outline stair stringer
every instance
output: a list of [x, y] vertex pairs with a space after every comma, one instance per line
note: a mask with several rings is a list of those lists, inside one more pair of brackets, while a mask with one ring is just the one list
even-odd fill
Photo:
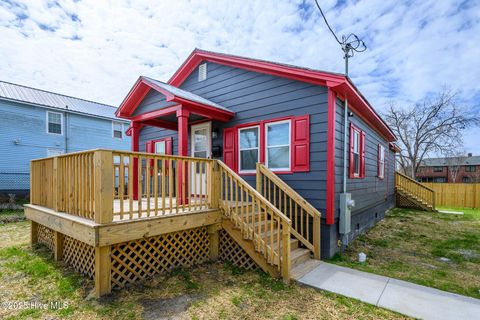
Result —
[[281, 275], [277, 267], [268, 263], [265, 258], [262, 254], [255, 250], [255, 247], [253, 241], [248, 239], [244, 239], [240, 230], [236, 228], [232, 222], [229, 218], [223, 218], [222, 221], [222, 227], [234, 240], [252, 259], [263, 271], [267, 273], [271, 276], [277, 278], [281, 276]]

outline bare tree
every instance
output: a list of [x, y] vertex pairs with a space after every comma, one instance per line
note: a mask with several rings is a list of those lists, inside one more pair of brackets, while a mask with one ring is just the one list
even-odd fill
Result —
[[448, 168], [448, 172], [453, 183], [456, 183], [457, 178], [460, 171], [460, 169], [465, 163], [464, 164], [465, 160], [467, 157], [464, 153], [465, 152], [455, 152], [454, 150], [454, 152], [447, 154], [446, 160], [446, 164]]
[[384, 117], [386, 121], [398, 138], [397, 142], [401, 150], [397, 158], [401, 171], [415, 179], [416, 174], [423, 159], [430, 154], [446, 154], [454, 150], [458, 150], [463, 144], [462, 134], [464, 129], [468, 127], [479, 123], [475, 115], [467, 113], [460, 109], [455, 100], [455, 94], [445, 88], [439, 95], [432, 99], [426, 99], [422, 102], [411, 107], [405, 108], [401, 108], [391, 103]]
[[471, 182], [476, 183], [480, 183], [480, 170], [476, 170], [475, 172], [471, 173], [470, 173], [469, 177], [470, 175]]

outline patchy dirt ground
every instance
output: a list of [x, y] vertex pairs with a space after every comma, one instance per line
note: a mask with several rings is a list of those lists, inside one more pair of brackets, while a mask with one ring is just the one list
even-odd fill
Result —
[[[480, 299], [480, 210], [459, 209], [465, 215], [457, 215], [425, 212], [403, 209], [394, 209], [379, 223], [365, 234], [357, 238], [343, 255], [338, 255], [330, 261], [337, 264], [412, 282]], [[367, 253], [367, 262], [362, 264], [357, 262], [359, 252]]]
[[[99, 300], [92, 299], [89, 294], [93, 288], [92, 281], [86, 280], [62, 265], [53, 261], [50, 252], [42, 245], [32, 250], [28, 244], [29, 227], [26, 222], [0, 225], [1, 244], [0, 253], [0, 318], [5, 319], [172, 319], [379, 319], [406, 319], [402, 316], [352, 299], [295, 285], [287, 285], [259, 272], [245, 272], [227, 264], [220, 263], [206, 264], [189, 270], [179, 269], [168, 275], [159, 275], [140, 284], [121, 290]], [[23, 302], [46, 304], [46, 309], [34, 308], [24, 308]], [[19, 308], [10, 308], [14, 302], [21, 303]]]

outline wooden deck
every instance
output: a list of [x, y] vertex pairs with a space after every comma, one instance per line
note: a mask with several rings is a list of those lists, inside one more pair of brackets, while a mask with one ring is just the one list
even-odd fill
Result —
[[255, 189], [224, 164], [218, 160], [107, 150], [93, 150], [36, 160], [31, 162], [31, 203], [25, 206], [26, 217], [32, 221], [32, 243], [40, 242], [52, 249], [56, 260], [63, 260], [78, 271], [94, 279], [96, 297], [110, 293], [113, 287], [119, 288], [161, 272], [168, 272], [176, 268], [218, 259], [228, 260], [241, 267], [258, 267], [274, 276], [290, 281], [291, 269], [320, 256], [320, 213], [267, 168], [258, 163], [256, 175], [257, 183]]

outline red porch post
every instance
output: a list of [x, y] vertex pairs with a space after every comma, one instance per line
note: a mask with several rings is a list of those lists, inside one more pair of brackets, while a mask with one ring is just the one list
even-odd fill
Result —
[[[141, 127], [140, 123], [136, 122], [132, 122], [131, 127], [132, 127], [131, 134], [131, 151], [136, 152], [140, 151], [139, 150], [139, 135]], [[133, 161], [133, 199], [138, 201], [138, 158], [134, 158]]]
[[[188, 123], [189, 111], [182, 108], [176, 112], [178, 123], [178, 156], [188, 156]], [[188, 170], [187, 163], [178, 163], [177, 197], [177, 201], [179, 201], [179, 204], [184, 204], [188, 202]]]

